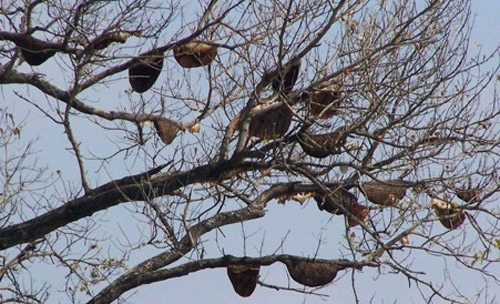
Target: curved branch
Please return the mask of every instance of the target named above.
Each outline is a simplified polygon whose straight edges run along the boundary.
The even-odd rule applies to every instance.
[[[283,263],[288,260],[301,261],[311,261],[311,259],[306,257],[283,254],[281,255],[270,255],[259,257],[236,257],[231,255],[227,255],[217,258],[190,262],[176,267],[149,272],[147,271],[134,271],[134,280],[122,281],[120,285],[114,283],[112,288],[101,291],[97,296],[90,300],[87,304],[100,304],[109,303],[114,300],[112,296],[116,288],[116,294],[120,291],[120,295],[124,293],[123,289],[129,290],[134,287],[128,289],[123,284],[132,284],[137,286],[149,284],[187,275],[191,273],[207,269],[222,268],[232,265],[256,265],[267,266],[279,262]],[[340,271],[349,268],[360,270],[365,267],[379,267],[377,263],[358,262],[342,259],[326,260],[328,259],[314,259],[314,261],[322,262],[336,265]]]
[[[90,191],[82,197],[69,201],[60,207],[27,221],[4,228],[0,230],[0,251],[16,245],[36,240],[53,231],[70,223],[124,202],[142,201],[161,196],[170,194],[179,189],[191,184],[225,180],[238,173],[262,169],[271,165],[252,162],[244,162],[235,158],[197,167],[191,170],[179,172],[170,172],[151,177],[152,174],[145,173],[137,176],[130,176],[120,180],[115,180]],[[252,205],[263,205],[269,201],[283,194],[296,194],[302,192],[311,192],[318,189],[317,185],[297,183],[276,184],[262,193]],[[156,168],[149,172],[159,172]]]
[[[60,207],[25,222],[13,225],[0,230],[0,250],[24,243],[36,240],[53,231],[70,223],[124,202],[140,201],[170,194],[174,191],[191,184],[221,180],[231,177],[236,172],[249,171],[260,167],[255,163],[249,162],[243,163],[239,160],[233,159],[231,160],[218,162],[197,167],[191,170],[179,172],[171,172],[150,178],[136,179],[129,177],[117,181],[113,181],[90,191],[82,197],[69,201]]]
[[[88,303],[109,303],[116,299],[125,292],[141,285],[155,282],[167,279],[172,277],[185,275],[191,272],[207,268],[221,267],[225,265],[237,263],[238,259],[227,258],[227,260],[217,261],[212,261],[208,260],[208,266],[212,262],[212,267],[206,266],[201,262],[201,266],[196,264],[197,262],[190,263],[184,270],[185,265],[171,269],[161,270],[157,270],[178,260],[192,249],[199,238],[212,230],[223,226],[263,217],[265,214],[264,208],[267,202],[284,194],[294,194],[302,192],[313,191],[318,190],[317,186],[312,184],[292,183],[275,184],[259,195],[252,204],[244,208],[234,211],[226,212],[217,214],[193,226],[180,241],[178,246],[172,250],[162,253],[139,264],[104,289]],[[372,262],[360,264],[343,260],[340,266],[359,268]],[[264,259],[262,264],[267,265],[271,264],[278,260],[283,260],[288,256],[284,255],[274,261],[272,258]]]

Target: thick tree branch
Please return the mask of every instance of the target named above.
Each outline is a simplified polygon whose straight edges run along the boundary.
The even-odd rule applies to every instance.
[[[116,299],[125,292],[143,284],[147,282],[151,283],[162,279],[167,279],[170,274],[167,269],[151,276],[143,274],[151,273],[176,261],[189,252],[195,245],[193,241],[197,242],[200,237],[216,228],[231,224],[263,217],[265,215],[264,208],[267,203],[271,200],[285,194],[296,194],[302,192],[309,192],[317,190],[317,186],[312,184],[290,183],[278,184],[272,186],[257,197],[252,204],[247,207],[234,211],[217,214],[193,226],[180,241],[178,247],[173,250],[160,254],[141,263],[119,278],[103,290],[88,303],[109,303]],[[361,267],[368,264],[357,264],[344,261],[343,267]],[[270,261],[264,260],[264,263],[273,263]],[[172,271],[182,271],[182,265],[180,269]]]
[[[0,230],[0,251],[15,245],[33,241],[40,238],[54,230],[80,219],[124,202],[142,201],[165,195],[169,195],[174,191],[191,184],[218,181],[230,178],[238,173],[267,168],[259,163],[251,162],[243,162],[238,159],[231,159],[198,167],[188,171],[161,174],[148,178],[146,174],[110,182],[90,191],[82,197],[70,201],[58,208],[25,222],[7,227]],[[296,194],[302,192],[313,192],[319,188],[313,184],[290,183],[276,184],[262,194],[257,202],[262,205],[272,199],[284,194]]]
[[[235,257],[230,255],[226,255],[219,258],[207,259],[186,263],[180,266],[167,269],[163,269],[155,271],[134,271],[134,278],[114,283],[112,288],[107,288],[101,292],[86,304],[101,304],[110,303],[117,298],[112,299],[112,295],[116,292],[122,294],[126,291],[138,286],[162,281],[187,275],[191,273],[203,270],[226,267],[230,265],[255,265],[268,266],[278,262],[283,263],[288,260],[299,261],[310,261],[313,259],[305,257],[284,254],[280,255],[271,255],[259,257]],[[353,268],[359,270],[365,267],[379,267],[378,263],[360,262],[356,262],[343,259],[338,259],[331,260],[314,258],[315,261],[336,265],[341,270],[348,268]],[[126,289],[129,284],[131,288]]]
[[[237,158],[197,167],[191,170],[180,172],[173,172],[153,177],[147,180],[124,183],[123,180],[128,181],[131,177],[118,181],[112,181],[91,191],[82,197],[70,201],[60,207],[28,221],[7,227],[0,230],[0,251],[15,245],[33,241],[56,229],[100,211],[124,202],[140,201],[170,194],[174,191],[191,184],[221,180],[231,177],[234,172],[241,172],[261,168],[255,163],[243,163]]]

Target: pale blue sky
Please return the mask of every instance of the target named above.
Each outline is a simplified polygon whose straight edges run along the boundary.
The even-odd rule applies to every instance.
[[[353,303],[350,271],[339,273],[335,283],[317,291],[331,297],[324,299],[311,295],[307,296],[289,291],[278,291],[258,286],[251,298],[241,298],[233,291],[224,269],[213,269],[199,272],[164,282],[141,287],[126,294],[126,296],[136,293],[131,299],[131,303],[191,303],[216,304],[221,303],[248,304],[275,303],[279,304],[298,303],[316,304],[323,303]],[[303,207],[292,201],[284,207],[271,203],[265,219],[254,221],[245,225],[246,231],[257,232],[256,236],[250,239],[248,252],[249,256],[258,256],[261,235],[259,226],[284,221],[294,224],[274,227],[272,232],[267,231],[263,248],[268,253],[276,249],[282,237],[291,231],[285,246],[286,253],[311,255],[316,249],[318,238],[318,231],[325,235],[337,235],[343,228],[342,220],[332,221],[328,213],[318,213],[315,205],[310,203]],[[413,303],[422,303],[414,284],[410,288],[406,279],[401,274],[393,275],[387,274],[388,269],[382,269],[383,275],[379,277],[376,271],[366,269],[361,272],[356,272],[355,279],[362,303],[368,303],[373,295],[373,303],[394,303],[395,298],[400,303],[410,303],[409,297],[413,298]],[[481,49],[486,54],[500,46],[500,0],[492,1],[474,1],[476,18],[471,49],[471,55]],[[68,146],[67,141],[60,142],[64,137],[61,129],[55,131],[54,137],[40,132],[40,129],[27,125],[26,136],[41,136],[45,147],[41,154],[48,163],[59,164],[62,168],[75,163],[70,153],[63,158],[58,152]],[[283,279],[287,274],[283,264],[277,263],[261,269],[261,278],[268,284],[283,284]],[[464,286],[468,286],[469,290],[463,289],[466,294],[485,284],[480,277],[458,268],[457,274],[468,273],[467,279]],[[421,260],[422,256],[415,256],[414,264],[425,263],[435,263],[434,273],[438,276],[442,275],[441,259]],[[324,244],[321,251],[324,258],[329,252],[333,258],[337,257],[337,243],[332,242]],[[242,243],[228,244],[221,240],[229,254],[241,254]],[[241,232],[238,226],[222,230],[231,240],[237,239]],[[109,173],[114,178],[123,173],[122,169]],[[101,176],[97,184],[101,184],[109,180],[108,176]],[[135,219],[127,219],[121,214],[121,222],[128,224]],[[105,145],[110,143],[102,141],[93,144]],[[88,121],[82,121],[82,126],[87,127]],[[304,221],[305,218],[314,218],[314,221]],[[142,257],[132,256],[132,261]],[[25,90],[25,86],[20,86],[19,91]],[[111,210],[107,215],[118,212]],[[301,286],[292,282],[293,287]],[[84,129],[88,134],[92,129]],[[104,108],[106,101],[101,99]],[[495,63],[500,61],[499,55]],[[36,91],[32,87],[29,92]],[[447,266],[455,268],[455,264]],[[14,97],[8,94],[8,98]],[[78,122],[73,123],[78,126]],[[22,110],[26,109],[23,105]]]
[[[301,303],[314,304],[337,303],[354,303],[351,286],[351,272],[344,272],[343,276],[339,273],[337,282],[318,291],[318,293],[329,295],[329,298],[322,298],[310,295],[307,296],[287,291],[276,291],[258,286],[250,298],[240,298],[232,289],[224,269],[214,269],[191,274],[186,277],[176,279],[166,282],[143,287],[133,299],[134,303],[193,303],[216,304],[220,303],[247,304],[263,304],[267,303],[280,304]],[[317,244],[317,230],[327,227],[323,234],[337,234],[342,227],[332,222],[326,225],[331,218],[326,214],[318,215],[316,208],[312,203],[305,207],[301,207],[296,203],[291,203],[285,208],[271,203],[266,220],[258,220],[250,224],[257,230],[260,224],[284,221],[294,223],[299,228],[294,230],[287,242],[285,248],[296,254],[311,254]],[[384,274],[379,277],[377,271],[366,269],[361,272],[356,272],[356,285],[362,303],[367,303],[371,300],[375,303],[423,303],[413,282],[411,286],[402,274],[388,275],[388,269],[381,270]],[[473,56],[480,50],[485,54],[490,53],[500,46],[500,1],[474,1],[475,24],[472,37],[470,52]],[[463,277],[462,291],[471,297],[477,290],[485,285],[484,278],[452,262],[447,266],[454,269],[451,275]],[[282,283],[287,274],[284,265],[278,263],[261,269],[261,277],[269,284]],[[409,258],[416,264],[423,263],[431,263],[437,266],[432,270],[437,278],[443,276],[444,266],[442,259],[419,256]],[[290,227],[286,225],[282,230],[274,230],[273,236],[266,235],[266,248],[272,248],[273,240],[279,242],[279,236],[285,235]],[[322,247],[322,252],[331,250],[334,257],[337,244],[329,243]],[[315,223],[308,222],[304,225],[304,218],[312,212],[317,219]],[[493,91],[492,86],[488,92],[483,98],[491,98]],[[497,55],[492,67],[500,62],[500,55]],[[490,295],[500,294],[493,286]],[[292,282],[292,286],[297,287],[301,286]],[[442,303],[437,299],[432,303]],[[228,233],[229,229],[225,229],[223,233]]]

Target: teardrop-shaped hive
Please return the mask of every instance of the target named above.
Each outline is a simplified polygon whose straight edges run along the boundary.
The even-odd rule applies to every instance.
[[[256,287],[259,275],[260,265],[252,266],[254,265],[231,265],[227,267],[227,274],[231,282],[234,289],[237,294],[243,297],[248,297],[252,294]]]
[[[323,286],[327,284],[332,282],[336,276],[339,269],[337,266],[331,263],[317,261],[311,260],[312,261],[294,260],[285,260],[284,262],[290,274],[294,281],[301,284],[306,286],[313,287]]]
[[[363,193],[368,200],[375,204],[381,205],[396,206],[401,199],[406,195],[406,190],[410,187],[401,180],[389,180],[381,182],[374,180],[369,182],[361,184],[360,188]]]
[[[162,141],[164,143],[168,145],[169,144],[174,140],[176,136],[179,131],[179,127],[177,126],[173,123],[166,119],[162,119],[164,118],[154,121],[154,126],[156,130],[158,135]]]
[[[341,152],[341,147],[346,143],[346,139],[348,134],[345,127],[341,127],[330,133],[322,134],[314,134],[302,132],[297,135],[299,143],[305,153],[313,157],[318,158],[324,158],[330,156],[328,155],[337,154]]]
[[[163,65],[163,53],[153,53],[149,54],[143,54],[136,58],[137,62],[132,65],[129,69],[129,81],[131,86],[133,90],[139,93],[142,93],[150,89],[158,78],[161,72]]]
[[[434,208],[437,215],[441,224],[446,228],[451,230],[456,229],[461,226],[464,222],[466,218],[466,212],[459,207],[457,203],[450,203],[439,199],[433,198],[430,206]]]
[[[327,119],[338,113],[338,107],[340,103],[341,93],[337,91],[327,90],[322,90],[320,91],[314,91],[308,100],[307,104],[309,112],[316,117],[322,119]]]
[[[177,46],[173,48],[174,53],[174,57],[181,66],[185,68],[193,68],[202,66],[210,64],[215,58],[217,54],[217,46],[212,45],[204,42],[198,41],[192,41]]]

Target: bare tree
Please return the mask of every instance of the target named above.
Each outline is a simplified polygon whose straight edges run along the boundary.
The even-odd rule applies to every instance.
[[[336,288],[331,282],[347,282],[356,303],[375,299],[357,283],[365,274],[359,270],[371,270],[382,283],[391,271],[417,288],[422,300],[466,303],[494,301],[488,288],[499,284],[500,215],[497,200],[500,143],[498,139],[500,104],[494,81],[499,65],[499,52],[471,55],[468,48],[472,27],[470,1],[371,1],[365,0],[313,1],[210,1],[195,3],[150,0],[104,1],[23,0],[2,2],[0,21],[0,83],[5,100],[0,107],[1,186],[0,269],[0,302],[42,303],[64,298],[71,302],[106,303],[126,299],[141,286],[216,268],[227,268],[227,285],[243,297],[251,296],[256,286],[322,297],[321,291]],[[472,294],[461,291],[463,281],[450,275],[457,266],[486,280],[485,288]],[[302,203],[303,222],[316,221],[315,231],[297,241],[289,236],[306,227],[288,218],[286,211],[298,206],[291,201]],[[272,264],[285,266],[289,275],[269,281],[261,273]],[[290,232],[271,244],[265,238],[280,227]],[[61,273],[58,285],[43,280],[47,272]],[[443,276],[431,275],[437,256]],[[286,249],[297,244],[307,244],[299,251]],[[485,90],[494,90],[493,100],[485,98]],[[497,68],[484,71],[485,63]],[[278,224],[272,217],[282,215]]]

